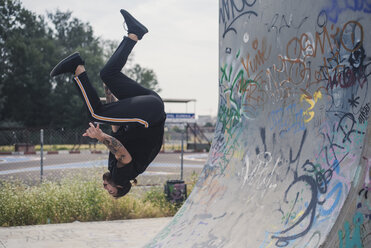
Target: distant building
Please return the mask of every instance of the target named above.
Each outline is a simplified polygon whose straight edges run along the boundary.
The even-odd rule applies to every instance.
[[[205,115],[198,115],[198,117],[196,121],[197,124],[201,127],[203,127],[209,123],[213,126],[215,126],[217,118],[215,117],[217,116]]]

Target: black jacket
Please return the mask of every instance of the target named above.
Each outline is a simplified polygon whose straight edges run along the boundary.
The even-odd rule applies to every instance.
[[[121,142],[131,155],[132,161],[121,168],[117,168],[117,160],[114,155],[110,151],[108,164],[108,168],[111,173],[112,178],[115,184],[120,185],[124,182],[135,179],[140,174],[144,172],[148,166],[154,159],[160,151],[163,142],[164,128],[165,120],[158,125],[147,128],[136,125],[131,125],[121,126],[116,133],[112,132],[112,136]]]

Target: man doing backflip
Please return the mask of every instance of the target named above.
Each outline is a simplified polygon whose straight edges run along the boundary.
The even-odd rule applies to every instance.
[[[96,91],[89,81],[84,65],[84,61],[77,52],[67,57],[58,63],[50,73],[51,77],[65,73],[74,73],[74,80],[78,87],[93,122],[98,124],[89,123],[90,126],[83,135],[96,139],[106,145],[110,152],[108,162],[109,171],[103,175],[103,186],[115,198],[123,196],[131,190],[131,179],[136,182],[136,178],[139,174],[143,173],[159,152],[162,146],[164,131],[164,125],[166,117],[163,101],[159,95],[153,91],[143,87],[125,75],[121,71],[125,64],[131,51],[137,42],[148,32],[147,28],[124,9],[120,10],[128,29],[128,35],[124,37],[117,49],[100,72],[100,77],[108,88],[106,89],[107,103],[103,104],[100,100]],[[112,124],[112,134],[108,135],[99,128],[99,123]],[[111,92],[118,101],[111,102]]]

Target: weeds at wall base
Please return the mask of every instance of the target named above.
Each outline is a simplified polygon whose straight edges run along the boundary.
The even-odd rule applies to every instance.
[[[12,182],[4,181],[0,181],[0,226],[4,227],[11,226],[63,223],[78,221],[82,222],[87,221],[100,221],[126,219],[163,217],[173,216],[181,206],[167,202],[161,187],[155,187],[151,189],[143,194],[131,193],[124,197],[115,199],[108,194],[101,185],[101,181],[97,179],[85,180],[78,178],[67,178],[58,183],[47,181],[35,186],[29,186],[21,182],[13,181]]]

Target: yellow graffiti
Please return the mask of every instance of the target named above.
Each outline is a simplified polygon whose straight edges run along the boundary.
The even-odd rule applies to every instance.
[[[273,239],[268,245],[263,248],[268,248],[273,247],[274,243]]]
[[[302,211],[298,213],[292,221],[294,222],[300,217],[304,214],[304,210],[302,210]]]
[[[318,100],[322,98],[322,95],[320,91],[316,91],[312,97],[307,94],[302,94],[300,98],[300,102],[302,102],[305,100],[310,106],[308,109],[303,112],[304,120],[305,124],[306,123],[310,122],[313,118],[315,114],[314,111],[311,111],[314,107]],[[309,117],[305,119],[306,116],[310,116]]]

